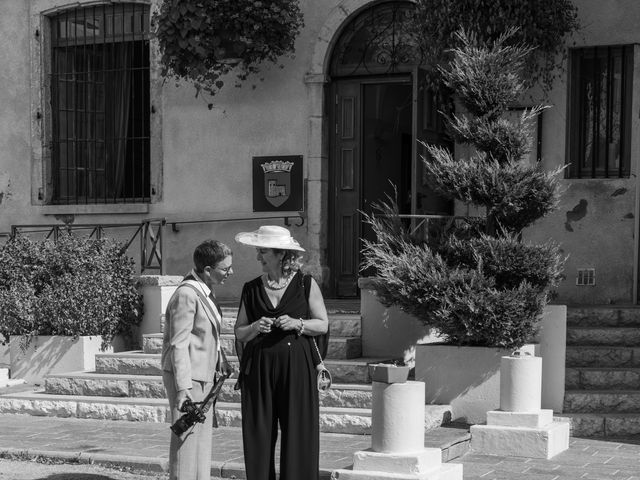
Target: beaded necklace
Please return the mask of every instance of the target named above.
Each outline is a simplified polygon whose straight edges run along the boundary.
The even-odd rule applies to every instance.
[[[276,282],[277,281],[270,280],[267,274],[263,274],[263,282],[268,289],[273,290],[281,290],[285,288],[289,283],[293,275],[288,275],[284,277],[284,281],[281,285],[282,278],[281,280]]]

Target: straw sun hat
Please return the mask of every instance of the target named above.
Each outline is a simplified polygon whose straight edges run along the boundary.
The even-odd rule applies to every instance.
[[[261,226],[258,230],[251,232],[240,232],[235,236],[235,240],[242,244],[250,246],[275,249],[290,250],[305,251],[295,239],[291,235],[288,229],[278,226]]]

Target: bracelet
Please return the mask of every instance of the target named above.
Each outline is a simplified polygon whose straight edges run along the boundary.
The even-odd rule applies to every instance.
[[[297,332],[297,336],[301,336],[303,334],[304,330],[304,320],[302,319],[298,319],[300,320],[300,324],[299,327],[296,328]]]

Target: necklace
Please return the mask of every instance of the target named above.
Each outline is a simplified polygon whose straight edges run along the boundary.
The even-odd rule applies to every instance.
[[[276,281],[270,280],[266,273],[263,277],[263,281],[266,287],[272,290],[281,290],[285,288],[289,283],[292,275],[288,275],[280,279],[280,281]]]

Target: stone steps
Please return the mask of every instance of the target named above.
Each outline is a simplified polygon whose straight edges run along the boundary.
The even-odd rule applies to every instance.
[[[565,371],[565,382],[566,388],[570,390],[609,389],[619,390],[636,389],[640,387],[640,368],[616,368],[612,367],[608,368],[588,367],[567,367]]]
[[[69,373],[49,375],[45,380],[44,393],[54,395],[68,395],[91,396],[149,398],[167,398],[161,376],[109,374],[100,374],[93,372],[73,372]],[[334,383],[329,391],[320,393],[320,405],[325,407],[342,408],[371,408],[371,384],[338,384]],[[219,397],[219,402],[240,403],[240,391],[234,389],[235,379],[232,378],[225,383]]]
[[[571,419],[573,436],[618,436],[640,433],[640,307],[591,306],[587,307],[572,307],[567,310],[567,336],[564,409],[562,415]]]
[[[327,359],[346,359],[359,358],[362,353],[362,348],[361,337],[336,337],[330,336],[327,354]],[[143,353],[161,353],[162,349],[162,334],[147,334],[143,336]],[[227,334],[221,334],[221,346],[227,356],[236,356],[235,341],[235,336],[229,333]]]
[[[139,398],[71,395],[55,395],[39,392],[25,392],[0,395],[0,413],[13,414],[26,414],[42,416],[70,417],[92,419],[142,421],[151,422],[167,422],[169,417],[168,400],[161,398]],[[358,434],[371,434],[371,410],[362,408],[320,407],[320,431],[327,433]],[[216,408],[219,426],[241,427],[240,405],[236,403],[218,402]],[[451,420],[451,410],[449,406],[441,405],[426,405],[425,428],[429,430],[447,423]]]
[[[566,367],[580,367],[617,368],[626,367],[631,368],[640,367],[640,347],[606,346],[583,346],[567,345],[566,352]]]
[[[627,306],[623,307],[605,306],[585,306],[583,307],[571,307],[567,309],[567,327],[594,327],[598,328],[609,327],[633,327],[640,328],[640,306]]]
[[[640,413],[563,413],[562,416],[570,419],[571,423],[571,435],[578,437],[625,437],[633,435],[640,435]]]
[[[565,394],[564,405],[564,412],[571,413],[638,413],[640,416],[640,390],[567,390]]]
[[[99,354],[95,356],[96,373],[105,374],[150,375],[163,375],[160,363],[160,353],[148,354],[141,351],[129,351],[131,352],[109,353]],[[334,383],[353,383],[357,384],[370,383],[368,368],[368,363],[378,363],[389,359],[373,358],[341,359],[325,359],[325,364],[331,373]],[[228,357],[229,362],[237,369],[238,365],[238,357]]]
[[[346,313],[329,313],[328,317],[329,321],[330,337],[358,337],[362,335],[361,326],[361,318],[360,314]],[[223,316],[221,334],[234,334],[234,326],[236,321],[237,309],[231,309],[223,306]]]
[[[578,345],[591,346],[607,346],[611,347],[616,346],[636,346],[640,345],[640,328],[636,327],[569,327],[567,330],[567,345],[578,346]]]

